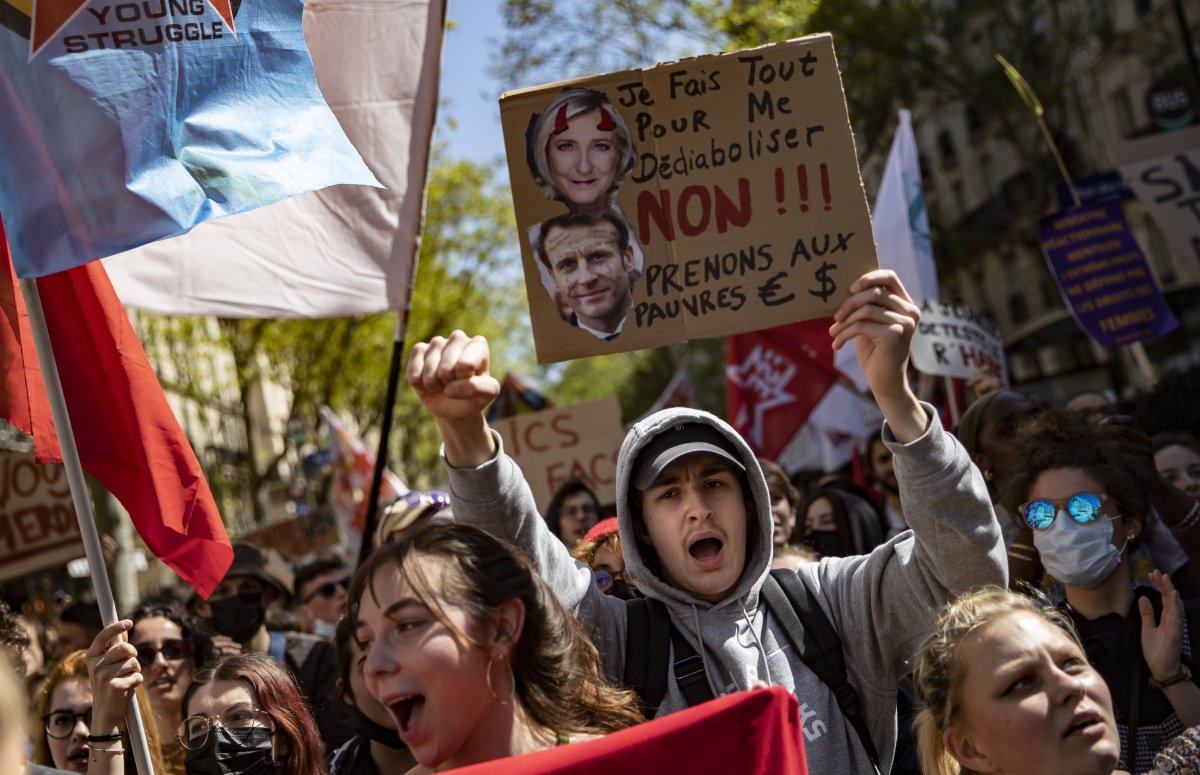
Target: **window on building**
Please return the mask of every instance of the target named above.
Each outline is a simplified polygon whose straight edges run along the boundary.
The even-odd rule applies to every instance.
[[[1009,317],[1014,326],[1018,326],[1027,322],[1030,318],[1028,304],[1024,291],[1009,295],[1008,304]]]
[[[953,135],[949,129],[944,128],[939,131],[937,138],[937,143],[939,155],[944,166],[949,167],[956,167],[958,162],[957,153],[954,141]]]
[[[1062,306],[1061,298],[1055,283],[1049,280],[1043,280],[1039,285],[1040,298],[1045,312]]]
[[[1139,19],[1149,13],[1153,4],[1151,0],[1134,0],[1133,4],[1136,15]]]
[[[1166,237],[1151,217],[1147,215],[1144,219],[1144,224],[1147,235],[1148,256],[1156,268],[1159,281],[1164,285],[1175,282],[1177,278],[1174,264]]]
[[[1133,137],[1137,131],[1136,115],[1127,87],[1122,87],[1112,93],[1112,100],[1118,124],[1118,130],[1124,140]]]
[[[968,132],[969,139],[974,142],[981,138],[983,128],[986,122],[986,117],[982,108],[977,103],[969,103],[964,110],[964,117]]]

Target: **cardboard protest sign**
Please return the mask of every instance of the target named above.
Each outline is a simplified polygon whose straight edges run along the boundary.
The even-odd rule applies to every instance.
[[[746,51],[692,58],[651,68],[566,81],[507,93],[501,97],[501,113],[538,360],[543,363],[752,331],[833,314],[855,278],[877,265],[870,221],[831,36],[822,34]]]
[[[1182,266],[1193,280],[1200,280],[1200,127],[1158,134],[1119,144],[1115,150],[1122,175],[1166,235],[1175,252],[1182,261]]]
[[[926,299],[921,304],[921,317],[913,337],[910,353],[914,367],[927,374],[968,379],[982,366],[1007,386],[1008,380],[1001,331],[996,323],[966,305],[953,302]]]
[[[611,396],[600,400],[549,409],[539,412],[490,421],[490,425],[502,436],[505,450],[520,466],[530,486],[539,509],[544,513],[555,491],[569,479],[583,480],[600,498],[601,503],[611,503],[614,497],[617,455],[625,434],[617,399]]]
[[[306,556],[337,545],[341,542],[336,517],[330,510],[322,509],[296,518],[279,521],[240,536],[237,540],[249,542],[263,548],[272,548],[277,550],[288,559],[293,561]]]
[[[64,565],[68,561],[84,556],[84,550],[64,468],[57,464],[38,465],[31,454],[0,453],[0,581],[18,577],[49,567]]]
[[[1166,334],[1178,327],[1179,322],[1166,304],[1141,250],[1129,229],[1119,199],[1110,199],[1073,208],[1040,218],[1040,241],[1046,258],[1064,299],[1081,328],[1101,347],[1112,347]]]

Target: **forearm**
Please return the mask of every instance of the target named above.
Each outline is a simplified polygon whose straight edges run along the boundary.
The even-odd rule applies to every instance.
[[[930,421],[930,417],[920,402],[905,383],[896,393],[889,395],[875,394],[876,400],[894,439],[899,443],[906,444],[914,441],[924,435]]]
[[[100,747],[93,747],[89,752],[87,775],[123,775],[125,771],[125,756],[131,755],[125,749],[125,744],[122,740],[115,743],[103,744],[96,744]]]
[[[443,441],[445,458],[448,464],[456,468],[475,468],[493,459],[498,451],[494,440],[482,413],[464,418],[435,418]]]
[[[1200,724],[1200,687],[1188,680],[1166,687],[1161,690],[1166,696],[1179,720],[1185,728]]]
[[[1025,591],[1026,587],[1039,588],[1045,571],[1040,561],[1040,557],[1033,543],[1032,530],[1024,529],[1019,532],[1013,543],[1009,546],[1007,551],[1010,589],[1020,592]]]

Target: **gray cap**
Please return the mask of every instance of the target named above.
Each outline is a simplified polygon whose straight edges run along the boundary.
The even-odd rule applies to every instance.
[[[746,470],[731,442],[713,426],[703,423],[691,422],[671,426],[664,429],[639,452],[633,467],[632,485],[639,490],[647,490],[668,466],[683,456],[696,453],[711,453],[729,461],[740,471]]]

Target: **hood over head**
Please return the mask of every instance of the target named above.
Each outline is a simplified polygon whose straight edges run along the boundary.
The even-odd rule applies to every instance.
[[[720,418],[704,411],[688,408],[673,408],[657,412],[634,425],[627,434],[619,453],[616,489],[616,505],[627,576],[639,589],[651,597],[704,607],[720,607],[735,599],[754,606],[758,588],[770,567],[772,555],[772,522],[768,489],[756,456],[739,434]],[[633,490],[648,487],[662,470],[684,454],[709,452],[728,459],[741,470],[745,496],[752,502],[747,511],[746,565],[732,593],[722,602],[708,603],[666,582],[657,570],[657,557],[652,547],[638,540],[635,525],[635,510],[630,506]]]

